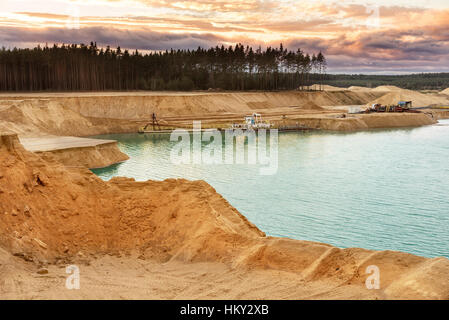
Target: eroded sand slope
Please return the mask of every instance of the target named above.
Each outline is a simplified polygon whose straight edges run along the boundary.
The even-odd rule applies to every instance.
[[[139,182],[119,177],[105,183],[86,169],[67,168],[55,162],[50,163],[23,149],[16,134],[0,136],[0,257],[0,298],[31,297],[35,298],[76,297],[103,298],[217,298],[424,298],[449,299],[449,260],[444,258],[428,259],[404,253],[387,251],[379,252],[361,249],[340,249],[324,244],[286,239],[267,237],[207,184],[201,181],[174,180]],[[80,291],[68,293],[63,286],[63,271],[56,266],[64,267],[70,263],[79,263],[85,273],[85,287]],[[370,265],[377,265],[381,272],[381,290],[367,290],[365,268]],[[40,265],[49,265],[50,275],[39,276],[34,273]],[[135,277],[140,277],[143,282],[138,282]]]

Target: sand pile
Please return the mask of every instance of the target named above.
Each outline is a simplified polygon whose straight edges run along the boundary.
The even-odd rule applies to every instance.
[[[19,134],[24,137],[28,136],[45,135],[85,136],[94,135],[111,132],[126,132],[130,130],[136,131],[136,122],[132,122],[114,119],[94,118],[90,118],[82,115],[71,107],[64,100],[54,99],[32,98],[30,99],[0,100],[0,131],[11,131]]]
[[[92,123],[78,113],[73,111],[57,102],[47,99],[32,99],[28,100],[20,100],[0,101],[0,130],[7,130],[16,132],[24,136],[40,132],[65,135],[74,135],[82,131],[87,135],[91,134],[95,134],[96,130]]]
[[[436,95],[429,94],[425,94],[418,92],[410,90],[402,89],[398,91],[394,91],[390,92],[379,98],[374,100],[367,104],[367,106],[371,106],[372,104],[379,103],[383,105],[396,105],[400,101],[412,101],[414,107],[424,107],[437,104],[435,105],[447,104],[449,100],[445,97]]]
[[[446,89],[440,92],[440,94],[444,94],[449,95],[449,88]]]
[[[405,90],[396,86],[389,85],[385,85],[383,86],[379,86],[371,90],[375,91],[386,92],[398,91]]]
[[[130,252],[136,250],[141,254],[148,254],[154,258],[164,260],[180,254],[186,259],[193,259],[198,254],[203,258],[212,253],[205,250],[201,256],[200,251],[213,244],[201,241],[200,238],[213,240],[213,234],[224,239],[245,229],[245,239],[260,237],[264,234],[251,224],[233,208],[205,182],[190,182],[183,180],[168,180],[164,182],[137,183],[127,179],[115,179],[110,183],[105,183],[87,170],[73,168],[69,169],[57,163],[48,163],[37,156],[23,149],[15,135],[2,136],[0,158],[0,205],[1,245],[20,255],[33,257],[36,261],[48,260],[54,261],[63,257],[76,256],[80,251],[83,255],[107,253],[121,251]]]
[[[314,294],[330,297],[358,297],[367,296],[365,268],[370,265],[376,265],[381,269],[382,289],[375,296],[389,298],[449,298],[449,260],[443,258],[427,259],[404,253],[394,252],[378,252],[361,249],[339,249],[325,244],[268,237],[252,224],[205,182],[180,180],[136,182],[130,179],[116,178],[109,182],[103,182],[87,170],[73,168],[69,169],[57,163],[50,163],[23,149],[16,135],[1,135],[0,140],[0,247],[30,263],[42,264],[51,263],[65,264],[73,261],[84,263],[107,254],[111,255],[135,254],[154,263],[169,262],[186,264],[186,269],[190,263],[212,263],[225,265],[233,270],[220,274],[220,279],[232,278],[237,270],[258,270],[258,277],[268,283],[272,282],[273,270],[284,271],[284,279],[289,279],[291,273],[301,280],[305,289],[315,289],[307,293],[311,298]],[[253,285],[245,288],[255,293],[258,289]],[[213,274],[218,269],[207,269],[206,274]],[[100,265],[96,271],[101,274]]]
[[[366,87],[356,86],[352,86],[348,88],[348,90],[353,91],[369,91],[373,90],[373,89]]]

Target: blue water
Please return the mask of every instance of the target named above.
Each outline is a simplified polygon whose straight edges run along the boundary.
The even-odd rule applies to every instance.
[[[258,165],[175,165],[170,162],[170,151],[174,143],[169,141],[169,135],[147,135],[132,134],[102,135],[101,138],[118,140],[120,149],[130,156],[130,160],[124,163],[93,171],[104,180],[117,176],[132,177],[140,181],[149,179],[160,180],[171,178],[203,179],[209,183],[246,217],[269,235],[324,242],[340,247],[358,247],[380,250],[398,250],[429,257],[442,256],[449,257],[449,121],[441,121],[439,125],[411,129],[377,130],[350,133],[292,132],[279,134],[279,167],[276,175],[268,176],[260,175]]]

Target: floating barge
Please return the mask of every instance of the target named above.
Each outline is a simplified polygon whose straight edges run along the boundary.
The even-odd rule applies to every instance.
[[[279,131],[303,131],[312,130],[314,129],[299,124],[299,123],[292,125],[278,125],[276,126],[267,121],[263,121],[261,114],[254,113],[250,116],[245,116],[244,123],[240,124],[233,124],[230,129],[252,130],[257,131],[263,129],[267,130],[272,129],[276,129]]]

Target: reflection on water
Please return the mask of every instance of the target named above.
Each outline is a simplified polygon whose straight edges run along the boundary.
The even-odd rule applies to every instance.
[[[360,247],[374,249],[387,249],[404,251],[430,257],[439,256],[449,257],[449,164],[449,126],[428,126],[423,128],[394,130],[375,130],[347,134],[337,133],[283,133],[279,135],[279,168],[277,174],[272,176],[259,176],[259,166],[245,164],[235,165],[174,165],[170,163],[170,150],[174,143],[169,141],[169,135],[133,134],[107,135],[100,137],[118,140],[120,149],[132,158],[124,163],[93,171],[106,181],[114,176],[128,176],[138,180],[175,178],[202,179],[207,181],[234,206],[267,234],[329,243],[341,247]],[[449,124],[448,120],[440,124]]]

